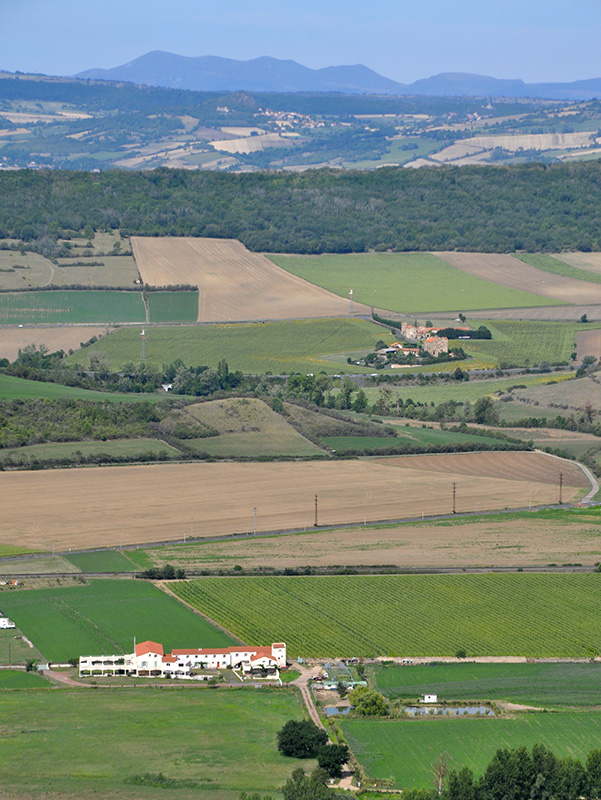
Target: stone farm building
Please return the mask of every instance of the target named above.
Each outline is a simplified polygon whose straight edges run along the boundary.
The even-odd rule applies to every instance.
[[[433,336],[428,338],[423,341],[423,345],[426,352],[435,357],[442,353],[448,353],[448,339],[444,337]]]
[[[233,647],[219,649],[200,648],[175,649],[169,654],[165,654],[162,644],[150,641],[135,645],[135,652],[131,654],[90,656],[81,656],[79,660],[79,675],[126,675],[140,677],[166,677],[189,678],[196,670],[230,668],[238,669],[248,676],[269,674],[277,677],[279,669],[286,666],[286,643],[276,643],[269,646],[253,647],[241,644]]]

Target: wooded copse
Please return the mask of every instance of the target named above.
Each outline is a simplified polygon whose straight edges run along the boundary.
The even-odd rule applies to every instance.
[[[601,250],[601,166],[596,161],[576,164],[499,166],[491,167],[443,167],[408,170],[391,167],[369,172],[318,170],[298,174],[280,173],[235,174],[163,169],[145,172],[108,171],[100,173],[51,171],[17,171],[0,173],[0,239],[23,239],[28,248],[49,255],[60,248],[58,239],[79,234],[86,225],[95,230],[120,229],[123,236],[200,236],[240,239],[250,250],[287,253],[362,252],[369,250],[459,250],[487,252]]]

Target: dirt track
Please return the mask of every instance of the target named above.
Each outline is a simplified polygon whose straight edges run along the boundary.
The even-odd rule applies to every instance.
[[[202,463],[0,473],[0,487],[4,509],[2,543],[48,548],[54,543],[59,550],[183,539],[192,533],[197,537],[253,531],[255,507],[258,531],[312,527],[314,519],[314,494],[318,493],[319,525],[380,520],[451,512],[453,480],[457,483],[457,512],[556,502],[558,494],[557,484],[560,468],[564,475],[564,501],[572,499],[588,483],[576,465],[558,462],[543,454],[499,452],[336,462]]]
[[[439,252],[435,254],[448,263],[470,274],[502,285],[536,294],[566,303],[581,305],[589,305],[601,303],[601,285],[546,272],[530,266],[509,255],[476,253]]]
[[[138,268],[144,282],[155,285],[184,284],[196,285],[199,289],[199,308],[198,321],[207,322],[282,319],[348,315],[348,301],[287,272],[262,255],[250,252],[239,241],[201,238],[154,238],[132,237],[131,241]],[[356,313],[370,313],[368,308],[356,305]]]

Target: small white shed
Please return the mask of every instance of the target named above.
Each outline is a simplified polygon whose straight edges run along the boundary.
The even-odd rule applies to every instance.
[[[436,694],[425,694],[421,696],[421,698],[420,702],[425,703],[437,703],[438,699]]]

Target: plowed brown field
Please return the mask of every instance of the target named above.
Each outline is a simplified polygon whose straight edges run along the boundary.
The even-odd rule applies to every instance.
[[[253,508],[257,509],[257,531],[308,526],[313,525],[314,493],[318,493],[319,525],[380,520],[451,512],[453,480],[457,485],[457,512],[556,502],[559,471],[564,473],[564,500],[572,499],[587,482],[576,466],[541,454],[500,452],[321,463],[207,463],[0,473],[0,489],[3,499],[3,521],[1,542],[36,547],[79,548],[183,539],[193,529],[195,537],[253,531]]]
[[[502,285],[530,292],[559,301],[579,305],[587,305],[601,303],[601,285],[546,272],[530,266],[509,255],[498,254],[445,252],[436,252],[436,256],[467,273],[489,280]]]
[[[94,336],[103,336],[113,330],[104,326],[85,326],[48,327],[41,326],[18,328],[0,326],[0,358],[7,358],[12,361],[17,357],[18,351],[28,345],[33,344],[37,346],[46,345],[51,352],[61,349],[67,351],[71,349],[79,349],[81,343],[87,341]]]
[[[132,247],[143,282],[155,285],[184,284],[196,285],[199,289],[199,321],[204,322],[266,320],[348,315],[349,305],[348,301],[285,271],[260,254],[250,252],[239,241],[201,238],[154,238],[132,237]],[[370,313],[368,308],[355,304],[355,313]]]
[[[594,330],[582,331],[578,332],[576,337],[578,361],[582,361],[584,356],[591,355],[598,359],[601,358],[601,329]],[[601,386],[598,391],[601,393]]]

